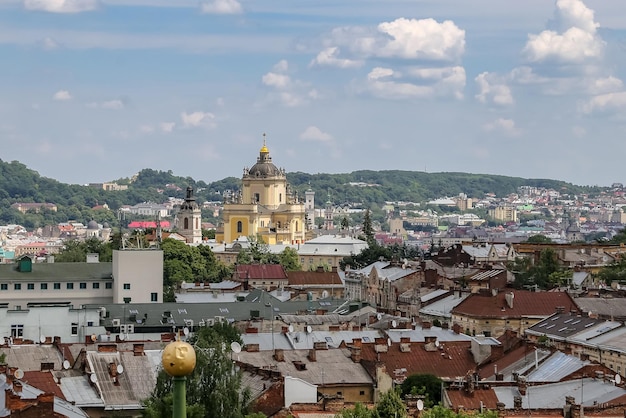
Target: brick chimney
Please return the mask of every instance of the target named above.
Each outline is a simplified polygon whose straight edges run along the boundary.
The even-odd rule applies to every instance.
[[[362,349],[360,345],[358,346],[351,346],[350,348],[351,360],[356,363],[360,363],[361,359],[361,351]]]
[[[13,383],[13,388],[14,392],[19,393],[23,392],[22,391],[22,384],[20,381],[16,380]]]
[[[432,327],[432,323],[429,321],[423,321],[422,324],[422,328],[425,329],[430,329]]]
[[[307,358],[312,362],[316,362],[316,349],[310,349]]]
[[[245,347],[247,352],[259,352],[260,346],[259,348],[259,344],[246,344],[246,346]]]
[[[525,377],[521,376],[520,376],[518,380],[518,389],[519,393],[523,396],[525,396],[527,391],[527,382]]]
[[[133,344],[133,352],[134,356],[143,356],[144,354],[144,344],[142,343],[135,343],[137,344]]]
[[[284,350],[282,349],[275,349],[274,355],[274,359],[279,362],[284,362]]]

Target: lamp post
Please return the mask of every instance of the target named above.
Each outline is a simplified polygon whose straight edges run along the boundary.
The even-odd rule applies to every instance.
[[[173,377],[174,382],[173,387],[173,418],[186,418],[186,376],[190,374],[194,369],[196,364],[196,354],[193,347],[189,343],[178,340],[168,344],[165,348],[162,355],[162,364],[166,372]]]

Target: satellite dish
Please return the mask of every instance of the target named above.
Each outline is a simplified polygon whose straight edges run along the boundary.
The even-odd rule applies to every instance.
[[[237,342],[236,341],[231,343],[231,348],[232,352],[236,353],[240,353],[242,349],[241,345]]]
[[[288,332],[291,333],[295,330],[294,329],[293,325],[289,325],[288,328]]]
[[[311,333],[312,332],[312,328],[309,324],[306,328],[307,333]]]
[[[119,334],[119,339],[120,341],[124,341],[125,339],[125,335],[123,334]]]
[[[47,338],[43,335],[41,335],[39,339],[41,344],[45,343],[46,339]]]
[[[391,339],[389,337],[387,340],[387,345],[390,347],[392,343]]]
[[[184,335],[187,336],[189,335],[189,331],[190,332],[188,327],[184,327],[183,330]]]
[[[98,380],[96,374],[94,373],[92,374],[91,374],[89,379],[90,379],[91,382],[95,384]]]
[[[69,369],[70,367],[70,362],[68,360],[64,360],[63,363],[63,369]]]
[[[423,400],[419,399],[417,402],[417,409],[420,411],[422,411],[424,407],[424,405]]]
[[[117,372],[118,374],[122,374],[124,372],[124,368],[122,364],[118,364],[116,367]]]
[[[379,322],[382,318],[382,313],[377,313],[377,320],[379,320]]]
[[[97,340],[97,336],[96,334],[92,334],[91,336],[91,340],[92,342],[96,342]]]
[[[435,346],[438,347],[440,346],[440,342],[439,341],[435,341]]]
[[[24,376],[24,371],[20,369],[16,369],[18,370],[15,370],[14,375],[17,379],[22,379]]]
[[[622,379],[620,375],[619,374],[615,374],[614,380],[616,385],[620,385],[622,383]]]
[[[392,320],[391,324],[393,328],[396,328],[397,326],[397,322],[396,320]]]

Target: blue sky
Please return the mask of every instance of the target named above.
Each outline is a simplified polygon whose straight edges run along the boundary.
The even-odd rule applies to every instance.
[[[362,169],[486,173],[534,178],[552,178],[587,185],[606,185],[626,181],[622,163],[626,154],[626,2],[611,0],[515,0],[344,0],[258,1],[234,0],[0,0],[0,158],[5,161],[18,160],[45,176],[69,183],[101,182],[131,175],[146,167],[210,182],[229,176],[241,177],[243,167],[254,164],[265,133],[274,162],[289,171],[344,173]]]

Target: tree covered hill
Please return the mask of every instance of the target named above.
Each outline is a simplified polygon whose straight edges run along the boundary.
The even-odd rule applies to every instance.
[[[38,214],[38,218],[60,222],[72,219],[84,222],[90,220],[115,222],[115,211],[123,205],[132,205],[147,201],[162,203],[170,197],[184,197],[187,186],[193,187],[198,201],[218,201],[222,199],[221,194],[226,190],[235,190],[240,187],[241,179],[230,177],[208,183],[188,177],[176,176],[170,171],[161,171],[145,169],[131,177],[115,180],[120,184],[127,184],[129,189],[122,191],[107,191],[82,185],[71,185],[41,176],[18,161],[6,162],[0,160],[0,223],[39,224],[41,219],[36,222],[32,217],[36,214],[21,214],[10,206],[16,202],[54,203],[58,208],[58,212]],[[481,174],[453,173],[432,173],[392,170],[388,171],[363,170],[344,174],[310,174],[299,172],[287,174],[287,179],[302,199],[309,188],[316,192],[316,202],[321,206],[329,199],[334,203],[358,202],[368,206],[389,201],[403,201],[420,202],[443,196],[453,196],[464,193],[471,197],[482,197],[487,193],[494,193],[500,197],[514,192],[522,185],[550,188],[569,194],[599,193],[603,188],[578,186],[558,180],[534,179]],[[111,211],[93,211],[94,206],[108,204]]]

